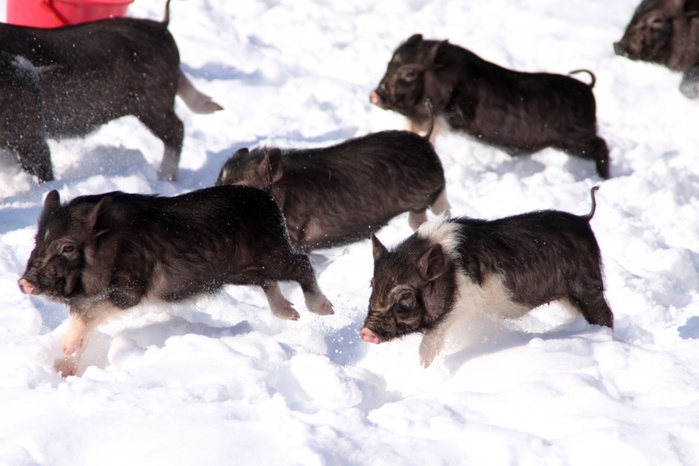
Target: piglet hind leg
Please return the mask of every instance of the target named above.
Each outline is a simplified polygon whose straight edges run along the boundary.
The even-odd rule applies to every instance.
[[[306,254],[294,251],[289,244],[277,244],[268,247],[265,259],[267,262],[265,267],[256,269],[256,273],[264,283],[263,288],[267,287],[270,291],[265,290],[270,301],[270,306],[277,305],[271,309],[279,317],[285,318],[284,315],[292,315],[289,311],[285,311],[279,298],[281,294],[278,290],[274,290],[277,281],[295,281],[301,286],[307,308],[312,312],[321,315],[329,315],[334,313],[332,305],[322,292],[318,284],[309,258]]]
[[[304,291],[304,295],[306,306],[313,313],[320,315],[334,315],[333,305],[317,287],[315,291]]]
[[[312,312],[319,315],[334,315],[333,306],[322,292],[318,284],[309,258],[306,254],[300,253],[290,253],[290,257],[285,271],[286,279],[295,281],[299,283],[303,291],[306,307]]]
[[[14,147],[19,155],[19,160],[20,164],[24,170],[38,178],[38,181],[42,183],[54,180],[51,162],[49,146],[43,138],[30,138],[28,137]]]
[[[281,291],[277,282],[269,281],[262,285],[263,291],[265,292],[271,312],[277,317],[286,320],[299,320],[300,316],[298,312],[294,308],[292,303],[285,299]]]
[[[570,142],[560,147],[562,150],[571,155],[594,161],[597,173],[602,179],[606,180],[610,178],[610,165],[609,150],[605,140],[596,136],[591,139],[587,139],[582,141]]]
[[[430,210],[436,215],[450,217],[451,213],[451,206],[447,198],[446,192],[446,188],[444,188],[437,197],[430,207]]]
[[[427,218],[426,211],[422,210],[423,211],[413,211],[409,212],[409,216],[408,221],[410,226],[413,231],[420,227],[423,223],[427,222]]]
[[[613,327],[614,317],[612,311],[604,297],[601,286],[590,286],[581,289],[569,297],[571,304],[578,309],[583,316],[590,324],[609,327],[611,330]]]
[[[157,137],[163,141],[164,147],[164,153],[160,168],[158,172],[158,179],[165,181],[177,181],[178,169],[183,143],[184,133],[184,125],[174,112],[174,110],[169,110],[164,113],[152,112],[152,114],[138,116],[144,125]]]

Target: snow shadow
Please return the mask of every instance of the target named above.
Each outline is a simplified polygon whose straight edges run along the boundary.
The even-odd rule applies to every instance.
[[[699,339],[699,316],[693,316],[686,320],[684,325],[680,326],[678,329],[679,336],[683,339]]]
[[[82,154],[78,163],[73,164],[65,168],[60,177],[63,182],[67,182],[85,178],[93,175],[100,174],[108,177],[113,176],[119,176],[142,175],[145,167],[150,167],[150,172],[148,178],[156,179],[156,175],[157,167],[153,167],[139,150],[129,149],[119,146],[109,146],[99,145]]]
[[[68,317],[69,313],[66,305],[49,300],[42,297],[29,296],[32,305],[39,313],[41,317],[43,325],[50,331],[54,330],[64,322]]]
[[[243,72],[232,66],[221,63],[209,63],[196,69],[181,62],[180,68],[190,77],[208,80],[235,80],[250,84],[258,85],[266,83],[264,76],[259,70],[249,73]]]
[[[42,206],[41,205],[30,207],[12,207],[0,209],[0,234],[21,229],[30,226],[36,226],[36,222],[42,210]],[[20,200],[14,197],[5,200],[9,203]],[[29,237],[28,242],[33,244],[33,237]],[[31,218],[31,221],[26,220]]]
[[[324,339],[327,349],[327,357],[336,364],[341,365],[353,365],[366,355],[368,345],[363,342],[358,334],[362,324],[353,323],[325,334]]]
[[[201,323],[192,322],[184,318],[176,316],[172,316],[165,321],[152,323],[142,326],[121,330],[115,337],[130,340],[139,347],[146,348],[151,346],[160,347],[164,346],[166,341],[172,337],[187,335],[191,334],[203,336],[216,339],[238,336],[253,331],[251,324],[247,321],[242,321],[232,326],[222,327],[216,327]]]
[[[82,374],[89,366],[95,366],[103,369],[111,365],[118,367],[128,365],[129,361],[133,361],[141,358],[149,348],[163,348],[170,338],[188,335],[198,335],[214,339],[218,339],[246,334],[254,330],[248,321],[242,321],[232,326],[224,327],[214,327],[201,323],[194,323],[180,317],[172,316],[166,320],[130,328],[122,329],[111,335],[98,329],[91,338],[80,363],[78,374]]]
[[[551,340],[566,339],[593,331],[594,327],[589,324],[583,317],[576,318],[545,331],[528,331],[524,329],[517,328],[517,321],[500,320],[487,317],[482,317],[471,322],[468,332],[461,332],[469,335],[468,339],[452,346],[457,350],[452,353],[446,355],[444,359],[444,366],[451,375],[455,374],[466,362],[477,357],[496,353],[512,348],[527,345],[532,339]]]
[[[228,159],[240,149],[253,147],[259,145],[263,139],[259,138],[255,140],[236,143],[228,148],[221,151],[215,152],[207,151],[207,155],[205,163],[200,167],[195,170],[180,168],[177,184],[183,188],[188,189],[200,189],[205,187],[214,186],[222,167]]]

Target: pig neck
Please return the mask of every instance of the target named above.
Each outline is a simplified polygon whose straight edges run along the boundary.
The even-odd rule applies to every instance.
[[[456,268],[453,263],[450,263],[448,269],[443,275],[426,285],[422,292],[422,297],[425,308],[422,327],[424,331],[430,331],[435,328],[440,326],[447,320],[454,310],[457,297],[456,292],[458,288]]]
[[[668,68],[678,71],[685,71],[699,62],[699,55],[697,52],[699,36],[699,21],[689,20],[673,20],[673,29],[671,50],[675,53],[671,53],[667,63]]]

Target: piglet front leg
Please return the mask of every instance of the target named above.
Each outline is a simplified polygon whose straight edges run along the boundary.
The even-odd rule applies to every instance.
[[[88,322],[79,315],[75,313],[71,313],[69,326],[63,340],[62,351],[65,357],[58,359],[54,362],[54,368],[64,377],[76,375],[78,365],[88,337]]]
[[[444,345],[446,329],[444,324],[427,331],[424,336],[420,345],[419,352],[421,365],[425,368],[429,367],[437,356],[441,351]]]
[[[55,361],[54,366],[55,370],[65,377],[76,375],[79,362],[82,355],[92,333],[97,326],[104,321],[112,314],[115,309],[109,302],[101,302],[89,306],[85,308],[75,309],[71,309],[69,325],[63,340],[62,351],[65,356]]]

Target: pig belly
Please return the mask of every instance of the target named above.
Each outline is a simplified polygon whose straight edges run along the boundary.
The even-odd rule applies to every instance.
[[[451,313],[455,319],[451,322],[455,325],[459,319],[478,314],[488,314],[506,318],[520,318],[532,309],[530,307],[514,301],[510,291],[506,287],[502,276],[498,274],[488,275],[480,286],[464,275],[459,274],[457,281],[457,293],[458,297]]]

